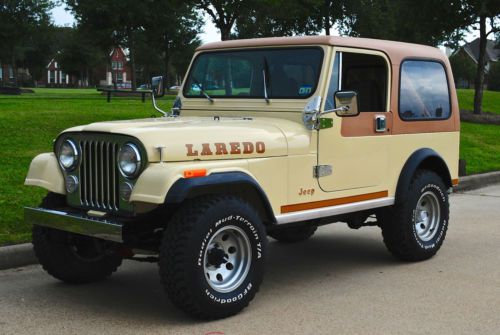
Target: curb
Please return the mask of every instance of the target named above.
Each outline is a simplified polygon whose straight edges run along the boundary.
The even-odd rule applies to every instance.
[[[29,265],[38,263],[34,253],[32,243],[27,243],[23,244],[14,245],[10,246],[0,247],[0,270],[11,268],[20,267],[25,265]]]
[[[462,192],[470,190],[476,189],[487,186],[493,184],[500,183],[500,171],[492,172],[474,175],[461,177],[458,185],[453,188],[455,192]]]

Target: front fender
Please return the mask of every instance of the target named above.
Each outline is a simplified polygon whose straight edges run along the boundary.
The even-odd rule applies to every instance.
[[[38,186],[46,189],[51,192],[62,194],[66,194],[64,178],[60,168],[56,157],[54,153],[42,153],[35,157],[32,161],[24,184],[31,186]]]
[[[249,172],[247,160],[230,160],[228,161],[199,161],[189,162],[167,163],[152,163],[142,172],[133,189],[130,200],[132,202],[142,202],[154,204],[164,204],[167,194],[174,184],[179,180],[184,178],[184,170],[207,169],[207,176],[215,173],[228,172],[241,172],[246,174],[255,179],[255,177]]]

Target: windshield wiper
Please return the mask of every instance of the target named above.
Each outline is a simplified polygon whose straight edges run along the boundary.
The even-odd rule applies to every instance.
[[[269,79],[270,81],[269,73],[269,69],[267,59],[264,55],[264,67],[262,72],[263,74],[263,81],[264,93],[264,97],[265,101],[269,104],[270,102],[270,100],[268,96],[268,92],[267,88]]]
[[[201,93],[212,103],[214,102],[214,99],[207,94],[204,90],[201,84],[195,77],[190,77],[192,78],[192,82],[199,88]]]

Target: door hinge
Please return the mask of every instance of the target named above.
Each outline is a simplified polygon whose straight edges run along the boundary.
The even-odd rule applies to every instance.
[[[330,165],[318,165],[313,167],[313,174],[315,178],[318,178],[327,176],[332,174],[332,166]]]
[[[318,128],[321,129],[325,129],[332,128],[333,126],[333,119],[331,118],[320,118]]]

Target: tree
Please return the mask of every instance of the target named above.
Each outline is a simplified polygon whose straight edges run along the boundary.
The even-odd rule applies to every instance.
[[[200,0],[195,3],[196,7],[202,10],[209,15],[215,25],[221,31],[221,40],[229,40],[231,36],[231,32],[237,19],[245,16],[248,12],[252,5],[253,1],[235,0]]]
[[[76,77],[80,80],[81,85],[87,86],[91,81],[91,74],[95,68],[99,66],[103,61],[106,62],[106,53],[101,50],[98,45],[94,44],[93,36],[91,35],[80,26],[75,26],[77,27],[71,28],[64,27],[59,29],[67,30],[65,34],[60,34],[59,43],[60,45],[57,51],[57,58],[62,67],[67,73]]]
[[[463,14],[463,5],[461,1],[447,2],[443,1],[423,0],[418,1],[408,0],[393,1],[389,0],[351,0],[344,3],[343,11],[344,15],[340,23],[340,31],[347,35],[410,42],[435,46],[443,43],[456,46],[463,36],[463,28],[467,21]]]
[[[152,0],[151,7],[155,10],[150,10],[145,18],[143,37],[143,50],[141,58],[150,70],[149,72],[154,69],[155,57],[160,57],[162,65],[160,71],[167,75],[167,85],[174,84],[174,79],[181,69],[174,66],[173,72],[170,67],[174,64],[178,65],[186,61],[190,61],[195,48],[200,44],[197,34],[201,28],[202,22],[196,9],[192,1],[172,0]]]
[[[461,50],[448,57],[452,68],[452,69],[455,82],[458,82],[458,80],[462,80],[467,82],[467,89],[474,81],[476,66],[474,62],[469,55],[465,54],[466,53]]]
[[[468,19],[467,24],[476,30],[479,30],[479,55],[477,65],[475,81],[474,110],[474,114],[482,114],[482,105],[484,85],[486,58],[486,51],[487,39],[490,34],[500,33],[500,2],[497,0],[469,0],[465,2],[464,12]],[[489,21],[491,29],[487,30],[487,21]]]
[[[132,89],[136,90],[136,65],[135,61],[136,53],[136,43],[137,35],[141,33],[144,29],[145,18],[149,10],[149,1],[125,0],[109,0],[105,1],[97,0],[87,0],[83,1],[73,0],[65,0],[67,5],[72,11],[79,23],[86,29],[94,33],[96,41],[103,46],[107,46],[108,51],[114,47],[123,46],[128,48],[131,67],[131,79]]]
[[[5,0],[0,3],[0,57],[3,61],[11,64],[14,68],[14,82],[17,83],[17,66],[19,62],[24,60],[25,54],[27,49],[36,47],[37,41],[40,45],[43,41],[37,39],[42,37],[37,34],[51,25],[50,20],[50,11],[53,7],[52,1],[48,0]]]
[[[497,61],[491,65],[488,74],[488,89],[491,90],[496,91],[500,91],[500,61]]]
[[[264,37],[319,34],[318,33],[324,28],[329,30],[335,20],[332,15],[333,11],[333,3],[338,4],[340,1],[320,0],[286,1],[287,0],[254,0],[245,15],[241,16],[236,22],[235,31],[234,35],[238,38],[249,38]]]

